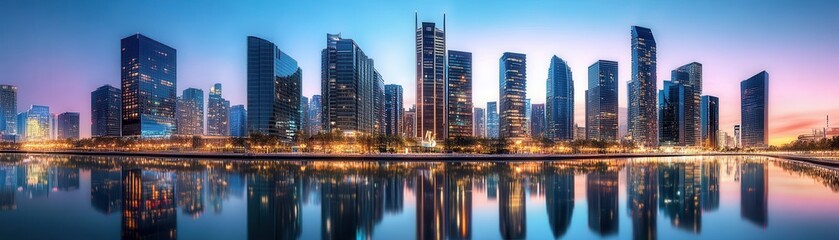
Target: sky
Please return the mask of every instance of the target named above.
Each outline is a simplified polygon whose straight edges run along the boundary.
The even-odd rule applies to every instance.
[[[835,72],[839,58],[839,1],[718,1],[443,1],[437,0],[371,1],[157,1],[57,1],[4,0],[0,4],[0,83],[18,85],[18,111],[24,111],[34,104],[49,105],[53,113],[80,112],[82,137],[90,136],[90,92],[105,84],[119,86],[120,39],[139,32],[178,50],[177,86],[179,96],[184,88],[197,87],[207,92],[213,83],[223,83],[224,95],[233,104],[246,104],[246,37],[252,35],[272,41],[297,61],[303,70],[303,96],[320,95],[320,51],[326,46],[326,33],[341,33],[344,38],[354,39],[367,55],[373,59],[386,84],[402,84],[406,109],[415,102],[415,69],[414,14],[418,12],[419,20],[441,24],[446,13],[447,49],[473,52],[473,101],[476,108],[498,99],[498,62],[503,52],[527,53],[527,96],[534,103],[544,103],[549,57],[556,55],[567,61],[571,68],[575,83],[576,123],[584,125],[584,92],[587,87],[587,67],[599,59],[619,61],[619,106],[626,106],[626,84],[631,76],[630,27],[636,25],[651,28],[657,42],[658,88],[669,78],[671,70],[696,60],[704,66],[703,94],[720,97],[720,129],[733,135],[733,126],[740,121],[739,82],[764,70],[769,73],[770,144],[779,145],[794,140],[797,136],[825,126],[825,116],[834,116],[834,126],[839,126],[839,80]]]

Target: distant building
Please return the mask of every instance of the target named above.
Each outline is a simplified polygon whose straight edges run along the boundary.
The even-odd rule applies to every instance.
[[[235,137],[248,137],[247,128],[247,111],[244,105],[235,105],[230,107],[230,111],[229,118],[230,136]]]
[[[394,84],[385,85],[385,135],[390,136],[401,136],[404,130],[403,121],[404,116],[403,109],[403,91],[402,86]]]
[[[701,96],[700,111],[701,120],[700,123],[702,146],[706,148],[716,148],[720,147],[719,126],[719,99],[714,96],[704,95],[706,96]]]
[[[326,47],[322,52],[322,68],[321,94],[323,103],[322,122],[323,129],[327,131],[340,131],[346,133],[362,133],[371,134],[375,132],[376,122],[376,91],[378,79],[373,60],[364,53],[354,40],[342,38],[339,34],[327,34]]]
[[[280,137],[281,141],[287,144],[295,142],[295,135],[300,126],[299,104],[302,93],[302,71],[298,66],[297,61],[284,53],[273,43],[257,37],[248,36],[248,58],[247,97],[248,115],[247,126],[249,134],[262,134]]]
[[[659,110],[658,119],[659,145],[664,146],[685,146],[685,137],[684,126],[686,122],[685,117],[685,109],[684,100],[690,90],[683,85],[673,81],[663,81],[663,88],[659,93]]]
[[[17,123],[16,119],[17,109],[17,87],[10,85],[0,85],[0,134],[5,135],[17,135]]]
[[[21,112],[17,114],[17,133],[18,135],[17,139],[24,141],[26,140],[26,129],[28,117],[28,111],[24,112]]]
[[[474,137],[485,138],[486,136],[486,116],[485,111],[483,108],[479,108],[475,107],[473,113],[473,135]]]
[[[448,137],[460,137],[471,136],[473,131],[472,112],[473,103],[472,102],[472,54],[467,52],[448,50],[448,63],[447,108],[447,122],[448,126],[447,133]]]
[[[525,122],[526,120],[525,115],[526,111],[525,107],[526,101],[526,54],[508,52],[503,54],[499,61],[500,66],[499,93],[499,107],[498,111],[499,119],[498,125],[499,131],[499,136],[503,138],[522,138],[526,136]]]
[[[497,108],[497,102],[488,102],[486,112],[487,112],[486,127],[486,134],[488,138],[499,138],[499,116]]]
[[[618,63],[613,61],[600,60],[590,66],[589,65],[588,85],[588,90],[586,90],[586,139],[592,140],[617,141],[618,129]]]
[[[742,147],[741,142],[741,125],[735,125],[734,128],[734,147],[736,148],[740,148]]]
[[[681,118],[685,119],[680,125],[680,132],[682,132],[683,146],[702,146],[701,127],[701,113],[699,109],[701,104],[702,82],[702,64],[696,62],[692,62],[676,69],[671,72],[671,79],[684,87],[685,92],[681,102],[683,110]]]
[[[769,132],[768,129],[768,111],[769,107],[768,102],[768,73],[763,71],[741,82],[741,118],[742,130],[741,143],[743,148],[763,148],[768,147]]]
[[[404,136],[408,138],[416,138],[417,134],[416,135],[417,127],[417,121],[416,110],[415,106],[412,106],[411,108],[404,112],[403,124],[404,126]]]
[[[545,128],[546,124],[545,113],[545,104],[532,104],[531,117],[530,125],[531,137],[536,138],[540,138],[545,136]]]
[[[373,133],[379,135],[385,135],[385,96],[384,81],[381,75],[378,71],[374,69],[373,94],[373,108],[372,106],[373,114]]]
[[[121,89],[108,85],[104,85],[91,92],[91,135],[94,137],[116,137],[121,136]]]
[[[657,89],[656,52],[656,42],[650,29],[636,26],[632,26],[631,31],[632,76],[631,80],[628,84],[628,133],[633,141],[642,146],[652,147],[657,146],[658,129],[657,124],[657,104],[656,93]]]
[[[306,96],[301,96],[300,107],[300,116],[301,130],[306,138],[312,135],[309,131],[309,115],[309,100]]]
[[[527,136],[531,136],[531,131],[530,127],[532,118],[531,113],[532,115],[532,107],[531,100],[532,99],[528,98],[525,101],[525,116],[524,127],[525,135]]]
[[[571,69],[564,60],[556,56],[552,56],[548,73],[545,109],[546,107],[546,126],[545,133],[547,137],[555,140],[568,141],[574,139],[574,83]]]
[[[25,132],[25,137],[26,141],[37,141],[50,140],[51,127],[51,116],[48,106],[32,105],[31,107],[25,115]]]
[[[170,137],[174,132],[176,122],[175,117],[177,98],[176,94],[177,74],[177,57],[175,49],[140,34],[135,34],[121,40],[122,130],[122,136],[128,136],[150,138]]]
[[[307,127],[309,128],[308,132],[312,135],[314,135],[321,132],[322,126],[321,119],[322,103],[321,99],[321,95],[313,95],[309,104],[308,111],[309,109]]]
[[[58,126],[57,125],[58,133],[58,139],[68,139],[79,140],[79,112],[64,112],[66,113],[59,114],[57,118]]]
[[[575,124],[574,127],[575,131],[574,132],[574,140],[585,140],[587,139],[586,134],[586,127],[580,127]]]
[[[209,136],[228,136],[229,132],[228,117],[230,105],[229,101],[222,97],[222,86],[220,83],[216,83],[210,90],[208,97],[207,132]],[[299,119],[295,121],[299,122]]]
[[[178,99],[176,107],[176,118],[177,134],[187,136],[204,135],[204,112],[203,108],[204,104],[203,92],[201,89],[189,88],[184,90],[182,94]]]
[[[416,137],[423,137],[427,132],[431,132],[437,141],[442,140],[446,137],[445,132],[447,127],[446,94],[447,83],[446,78],[446,45],[445,16],[444,14],[443,25],[443,29],[437,28],[436,24],[432,22],[423,22],[420,24],[415,15],[416,63],[416,114],[417,124]]]

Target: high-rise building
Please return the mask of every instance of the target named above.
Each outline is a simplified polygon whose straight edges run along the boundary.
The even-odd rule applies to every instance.
[[[309,104],[308,111],[309,109],[308,117],[308,121],[307,125],[309,129],[308,132],[312,135],[314,135],[321,132],[322,127],[321,120],[321,112],[322,108],[321,99],[321,95],[313,95]]]
[[[10,85],[0,85],[0,134],[5,135],[17,135],[17,123],[16,119],[17,109],[17,87]]]
[[[486,110],[487,114],[486,125],[486,136],[489,138],[499,138],[499,116],[497,108],[497,102],[488,102]]]
[[[690,91],[685,86],[674,81],[663,81],[663,88],[659,93],[659,113],[658,117],[659,137],[660,145],[665,146],[686,146],[685,135],[686,114],[685,99],[688,95]]]
[[[589,66],[588,87],[586,91],[586,138],[590,140],[617,141],[618,127],[618,63],[613,61],[600,60]]]
[[[384,81],[381,75],[378,71],[374,69],[373,94],[373,108],[372,106],[373,114],[373,133],[376,134],[381,135],[385,134],[385,96]]]
[[[79,125],[80,121],[78,112],[66,112],[58,115],[57,120],[58,124],[57,129],[57,139],[71,139],[75,140],[79,139]]]
[[[531,113],[532,107],[530,98],[525,99],[525,116],[524,127],[525,135],[527,136],[531,136],[531,131],[530,127],[531,123]]]
[[[706,96],[701,96],[700,113],[701,117],[700,126],[701,132],[702,146],[706,148],[716,148],[720,147],[720,143],[718,142],[719,136],[719,99],[714,96],[704,95]]]
[[[471,136],[473,128],[472,115],[472,56],[471,52],[467,52],[448,50],[447,103],[447,122],[448,126],[447,133],[448,137],[460,137]]]
[[[576,124],[574,125],[575,129],[574,136],[574,140],[583,140],[587,139],[586,131],[586,127],[580,127]]]
[[[235,137],[247,137],[247,111],[244,105],[235,105],[230,108],[229,118],[230,136]]]
[[[25,127],[25,137],[26,141],[35,141],[50,140],[51,127],[51,115],[48,106],[32,105],[28,111],[25,115],[25,119],[23,123]]]
[[[682,132],[683,146],[701,146],[701,139],[700,120],[701,114],[699,110],[700,106],[702,87],[702,64],[696,62],[692,62],[676,69],[671,72],[671,79],[684,87],[685,94],[681,99],[681,104],[684,110],[682,113],[684,122],[680,124],[680,132]]]
[[[404,136],[408,138],[416,138],[417,124],[416,106],[412,106],[411,108],[405,111],[404,112],[403,124],[404,126]]]
[[[657,125],[657,108],[656,93],[657,89],[656,60],[656,42],[650,29],[636,26],[632,26],[631,32],[632,74],[632,78],[628,85],[628,134],[634,142],[643,146],[652,147],[657,145],[658,128]]]
[[[526,101],[526,54],[505,52],[500,59],[499,98],[499,136],[503,138],[522,138],[526,136],[525,126],[526,120],[525,115],[526,111],[525,107]]]
[[[108,85],[104,85],[91,92],[91,135],[94,137],[112,137],[121,136],[121,89]]]
[[[309,100],[306,96],[301,96],[300,107],[300,116],[301,130],[306,138],[312,135],[309,131],[308,121],[309,117]]]
[[[390,136],[401,136],[404,130],[403,121],[403,91],[402,86],[394,84],[385,85],[385,135]]]
[[[220,83],[216,83],[210,90],[208,97],[207,131],[208,135],[215,136],[228,136],[229,134],[228,116],[230,107],[230,102],[222,97],[222,86]],[[295,121],[299,123],[299,119]]]
[[[299,104],[302,93],[302,71],[295,60],[280,50],[274,43],[257,37],[248,36],[248,82],[247,99],[248,115],[247,126],[249,134],[263,134],[277,136],[286,144],[294,143],[296,132],[299,128]]]
[[[479,108],[475,107],[473,113],[473,136],[476,137],[482,138],[486,137],[486,118],[485,111],[483,108]]]
[[[565,141],[574,140],[574,84],[571,70],[565,61],[555,55],[551,59],[548,75],[546,92],[547,92],[545,107],[546,107],[546,124],[545,133],[546,137],[556,140]]]
[[[175,117],[177,98],[176,94],[177,74],[176,50],[141,34],[135,34],[121,40],[121,79],[122,101],[122,136],[128,136],[150,138],[168,137],[175,132]]]
[[[17,114],[17,129],[18,139],[25,141],[26,139],[26,129],[28,117],[28,111],[24,111]]]
[[[532,104],[531,117],[530,125],[531,137],[536,138],[540,138],[545,136],[546,117],[545,114],[545,104]]]
[[[768,131],[768,82],[769,76],[766,71],[763,71],[741,82],[741,119],[742,129],[741,144],[743,148],[761,148],[768,147],[769,132]]]
[[[431,132],[438,141],[444,139],[447,126],[446,93],[447,82],[445,73],[446,69],[446,47],[445,14],[443,17],[443,29],[437,28],[435,23],[431,22],[423,22],[419,25],[418,16],[415,15],[416,43],[416,103],[417,125],[416,137],[423,137],[427,132]]]
[[[182,94],[178,99],[176,107],[176,119],[177,133],[180,135],[191,136],[204,134],[204,109],[203,111],[204,101],[203,92],[201,89],[189,88],[184,90]]]
[[[739,148],[742,147],[741,142],[741,125],[735,125],[734,128],[734,146],[735,148]]]
[[[327,34],[327,46],[322,52],[322,79],[321,86],[323,106],[322,125],[325,131],[341,131],[345,133],[363,133],[370,134],[374,133],[377,121],[376,110],[376,92],[378,79],[373,60],[364,53],[354,40],[342,38],[339,34]]]

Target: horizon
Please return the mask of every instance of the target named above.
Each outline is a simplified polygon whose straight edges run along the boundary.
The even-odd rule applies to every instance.
[[[649,10],[643,9],[645,3],[588,3],[544,2],[520,4],[479,4],[463,2],[430,1],[403,3],[352,2],[358,8],[348,11],[339,5],[327,4],[325,8],[317,2],[342,3],[337,1],[250,4],[181,2],[26,2],[10,1],[0,3],[3,19],[0,28],[6,37],[0,38],[0,83],[18,86],[18,113],[33,105],[47,105],[52,113],[79,112],[81,137],[90,137],[90,92],[103,85],[119,86],[119,40],[137,32],[176,49],[179,56],[177,94],[190,87],[207,91],[215,82],[224,85],[224,96],[233,105],[246,104],[246,37],[256,36],[273,42],[298,62],[303,72],[303,96],[320,95],[320,52],[325,46],[326,33],[338,33],[353,40],[373,59],[386,84],[398,84],[404,88],[404,108],[409,108],[415,101],[414,14],[418,13],[420,22],[434,22],[441,26],[446,15],[446,49],[473,53],[473,107],[486,108],[486,102],[498,100],[498,60],[505,51],[528,54],[527,96],[534,104],[545,103],[545,81],[551,56],[556,55],[568,63],[575,77],[575,122],[583,127],[583,93],[587,87],[587,67],[598,59],[617,61],[619,66],[619,108],[626,108],[626,84],[630,79],[630,26],[650,27],[658,45],[658,88],[669,78],[671,70],[691,62],[703,63],[703,95],[717,96],[720,101],[720,130],[733,135],[732,126],[740,123],[740,82],[762,71],[769,72],[769,141],[771,145],[782,145],[824,126],[826,115],[839,116],[835,94],[839,87],[831,77],[830,67],[839,60],[839,28],[838,3],[829,1],[788,4],[751,4],[759,1],[728,3],[720,1],[699,4],[677,3],[657,3]],[[526,18],[505,18],[503,14],[518,10],[530,13]],[[301,8],[279,14],[271,9]],[[158,12],[150,19],[139,19],[151,11]],[[366,13],[377,17],[355,18]],[[624,123],[626,118],[624,110],[619,118]],[[719,35],[706,34],[714,29]]]

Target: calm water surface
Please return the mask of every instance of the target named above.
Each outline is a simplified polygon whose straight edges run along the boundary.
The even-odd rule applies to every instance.
[[[379,239],[578,239],[601,238],[639,239],[835,239],[839,225],[839,171],[784,160],[761,157],[695,157],[539,162],[517,162],[397,163],[393,162],[247,161],[196,160],[159,158],[0,154],[0,239]]]

